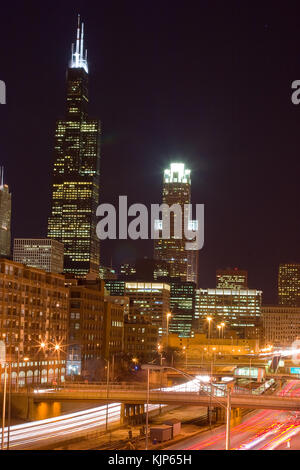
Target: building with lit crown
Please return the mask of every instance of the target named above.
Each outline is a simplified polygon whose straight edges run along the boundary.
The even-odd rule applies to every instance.
[[[163,189],[163,195],[162,202],[170,208],[174,204],[178,204],[181,208],[181,215],[170,212],[170,238],[162,238],[163,220],[156,220],[155,225],[159,233],[159,237],[154,243],[154,255],[155,259],[168,262],[169,268],[169,276],[178,278],[184,281],[190,281],[198,284],[198,250],[186,250],[185,245],[187,240],[184,235],[184,222],[185,218],[184,211],[184,205],[191,203],[191,171],[185,168],[184,163],[171,163],[170,168],[164,170]],[[179,216],[182,229],[182,236],[177,238],[175,227],[177,221]],[[197,222],[189,220],[189,228]],[[164,208],[162,212],[162,217],[168,212]]]
[[[217,270],[216,277],[217,284],[216,285],[217,288],[242,289],[248,289],[248,275],[247,271],[236,268],[232,269],[229,268],[224,270],[221,269]]]
[[[100,244],[96,234],[96,210],[99,203],[100,153],[100,122],[96,119],[91,119],[88,113],[88,67],[86,51],[84,53],[84,36],[83,25],[78,17],[77,35],[75,49],[72,45],[72,52],[70,65],[67,71],[67,90],[65,118],[58,121],[56,125],[54,159],[52,182],[52,198],[51,213],[48,223],[48,237],[64,243],[64,272],[73,274],[78,277],[83,277],[90,272],[99,275],[100,257]]]

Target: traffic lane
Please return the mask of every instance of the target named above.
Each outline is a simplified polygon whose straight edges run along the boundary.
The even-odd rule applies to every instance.
[[[268,410],[252,411],[251,416],[247,415],[240,424],[231,429],[231,448],[238,448],[244,443],[246,444],[260,436],[262,437],[260,442],[269,437],[273,439],[273,433],[279,435],[281,426],[292,417],[290,412]],[[225,448],[225,426],[221,426],[223,427],[201,434],[201,438],[197,437],[185,440],[179,444],[170,447],[170,449],[187,450],[198,450],[202,449],[213,450],[220,450]],[[282,396],[289,395],[295,396],[300,394],[300,384],[299,380],[292,380],[287,382],[281,390],[276,393]],[[271,428],[274,423],[278,426],[278,429]]]
[[[254,411],[242,418],[241,423],[231,428],[231,447],[238,447],[243,441],[247,441],[257,433],[270,426],[281,412],[282,411],[264,410],[257,411]],[[225,424],[215,429],[206,431],[199,436],[195,436],[172,446],[168,447],[168,449],[179,450],[225,450]]]

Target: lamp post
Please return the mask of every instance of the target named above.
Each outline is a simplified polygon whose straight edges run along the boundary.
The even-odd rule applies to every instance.
[[[172,316],[170,312],[168,313],[167,314],[167,348],[169,345],[169,320],[171,316]]]
[[[38,378],[39,386],[41,383],[41,379],[42,379],[41,375],[40,358],[40,352],[42,349],[43,353],[45,352],[46,344],[47,343],[43,342],[41,343],[40,344],[40,348],[38,358]],[[47,376],[47,380],[48,382],[48,378]]]
[[[225,323],[223,322],[221,323],[222,331],[222,338],[224,338],[224,333]]]
[[[226,416],[226,450],[229,450],[230,448],[230,429],[231,409],[231,388],[229,384],[227,386],[227,397]]]
[[[162,350],[161,352],[162,346],[159,344],[158,343],[157,350],[158,348],[158,352],[160,355],[160,366],[162,367],[162,363],[163,359],[162,354]],[[162,384],[162,369],[160,371],[160,390],[161,392]],[[159,414],[161,414],[161,403],[159,406]]]
[[[209,316],[206,318],[208,322],[208,339],[210,339],[211,333],[211,325],[212,317]]]
[[[186,346],[183,346],[183,349],[185,353],[185,368],[187,371],[187,350]]]
[[[222,407],[226,409],[226,427],[225,446],[225,450],[230,450],[230,428],[231,406],[231,388],[233,385],[233,381],[227,383],[227,398],[226,405],[218,400],[215,395],[212,394],[212,389],[225,390],[211,384],[211,391],[209,392],[204,389],[203,388],[203,392],[208,395],[218,403]],[[142,369],[147,369],[148,374],[147,397],[147,409],[148,411],[149,397],[149,373],[150,369],[160,369],[160,366],[155,366],[151,364],[142,365]],[[195,377],[188,374],[176,368],[167,366],[166,365],[165,369],[171,369],[176,371],[180,373],[185,377],[189,379],[195,380]],[[148,440],[146,436],[146,451],[148,444]],[[147,414],[146,416],[146,424],[147,422]],[[199,379],[199,384],[201,382]]]
[[[4,382],[3,399],[2,418],[2,436],[1,449],[4,450],[4,439],[5,421],[6,403],[6,397],[7,379],[7,364],[5,361],[4,374]]]
[[[60,385],[61,379],[61,372],[60,357],[60,353],[61,349],[59,344],[55,344],[55,351],[57,352],[58,362],[58,378],[57,382],[59,386]]]
[[[148,442],[149,424],[149,404],[150,386],[150,370],[148,367],[147,372],[147,395],[146,414],[146,433],[145,446],[145,450],[148,450]]]
[[[108,404],[109,388],[109,384],[110,366],[110,362],[109,360],[105,360],[107,361],[107,379],[106,396],[107,400],[106,413],[106,433],[108,430],[108,409],[109,405]]]

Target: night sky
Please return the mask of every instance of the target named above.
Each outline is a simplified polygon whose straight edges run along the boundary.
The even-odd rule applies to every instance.
[[[84,20],[89,63],[90,95],[90,115],[102,120],[101,173],[101,202],[115,203],[119,195],[128,195],[129,201],[148,204],[161,202],[162,171],[172,161],[184,161],[192,171],[192,203],[205,203],[205,245],[200,254],[200,287],[215,287],[215,268],[238,266],[249,271],[249,287],[263,289],[265,303],[276,302],[277,269],[280,262],[300,260],[299,233],[300,107],[291,103],[291,82],[300,78],[300,9],[296,2],[204,1],[193,2],[129,0],[99,2],[6,2],[1,5],[0,53],[1,60],[0,79],[7,83],[7,105],[0,105],[0,164],[5,166],[6,180],[13,194],[13,237],[34,237],[45,236],[50,207],[50,177],[52,166],[55,120],[64,116],[65,98],[65,75],[75,37],[78,12]],[[114,264],[152,254],[153,241],[102,242],[102,264]]]

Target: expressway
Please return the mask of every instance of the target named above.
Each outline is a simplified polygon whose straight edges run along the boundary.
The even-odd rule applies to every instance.
[[[300,413],[291,411],[271,410],[261,410],[252,412],[245,417],[242,422],[231,429],[231,450],[270,450],[279,449],[283,450],[296,449],[300,449]],[[223,425],[217,429],[203,433],[199,436],[194,437],[183,441],[179,444],[168,447],[167,449],[190,450],[225,450],[225,429]],[[282,397],[300,397],[300,380],[290,380],[285,385],[281,391],[276,394]]]

